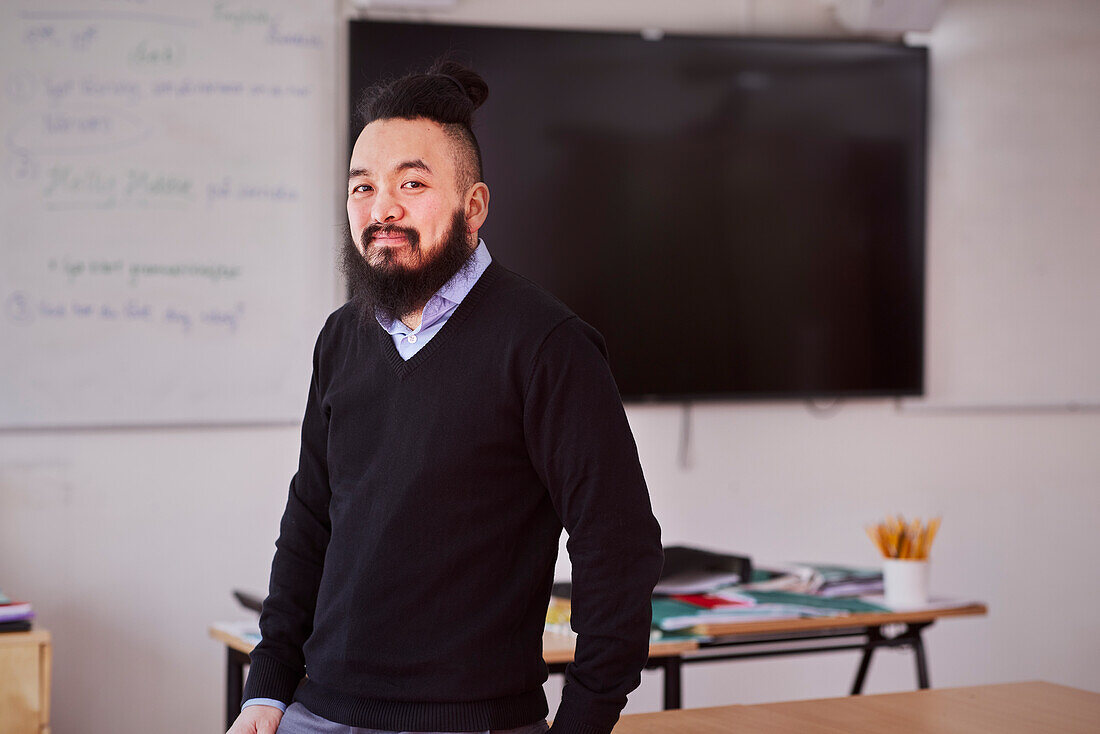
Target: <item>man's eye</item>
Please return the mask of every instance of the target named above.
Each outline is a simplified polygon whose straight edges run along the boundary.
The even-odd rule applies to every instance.
[[[352,189],[353,193],[358,193],[365,192],[371,190],[370,186],[365,184],[361,184],[356,186]]]
[[[409,181],[404,184],[404,187],[409,188],[423,188],[423,183],[416,181]]]

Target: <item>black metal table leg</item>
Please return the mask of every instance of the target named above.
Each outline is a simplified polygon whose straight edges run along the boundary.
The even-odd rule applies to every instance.
[[[914,631],[912,643],[912,648],[915,653],[918,688],[924,690],[930,687],[926,656],[920,629],[919,627]]]
[[[240,712],[243,692],[243,667],[250,662],[249,656],[236,650],[227,647],[226,719],[226,730],[231,727]]]
[[[682,662],[680,656],[671,656],[663,659],[664,677],[664,710],[680,709],[682,705],[681,700],[682,687],[681,679]]]
[[[871,659],[877,643],[881,641],[882,637],[880,628],[875,627],[868,630],[867,647],[864,649],[854,682],[852,686],[850,695],[860,695],[868,672]]]

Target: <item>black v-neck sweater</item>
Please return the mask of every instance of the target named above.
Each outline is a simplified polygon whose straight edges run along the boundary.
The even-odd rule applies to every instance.
[[[299,469],[290,486],[260,624],[262,639],[253,652],[244,696],[298,701],[322,717],[350,726],[413,731],[479,731],[519,727],[547,716],[541,640],[561,529],[566,528],[573,571],[572,625],[579,637],[552,731],[603,734],[611,731],[647,659],[651,591],[659,576],[662,558],[660,539],[634,443],[599,334],[540,288],[493,262],[437,335],[407,362],[400,357],[391,338],[374,322],[362,324],[350,303],[330,316],[317,341],[303,428]]]

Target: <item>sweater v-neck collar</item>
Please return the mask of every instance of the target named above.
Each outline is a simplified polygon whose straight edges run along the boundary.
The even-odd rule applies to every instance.
[[[459,329],[480,300],[487,289],[500,276],[500,266],[493,260],[452,314],[431,340],[407,360],[403,359],[397,349],[392,336],[375,321],[375,326],[382,354],[399,379],[403,379],[442,347],[450,338],[453,332]]]

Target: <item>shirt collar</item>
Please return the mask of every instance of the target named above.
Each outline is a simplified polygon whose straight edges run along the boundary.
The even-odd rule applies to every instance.
[[[478,244],[466,265],[462,268],[437,291],[436,295],[447,300],[453,305],[457,305],[461,303],[491,262],[491,258],[484,241],[479,238]]]
[[[376,319],[383,329],[392,335],[415,333],[434,324],[441,317],[461,303],[488,267],[492,259],[483,240],[479,238],[478,244],[466,264],[447,281],[428,301],[425,305],[420,324],[415,330],[409,328],[399,319],[388,319],[379,312],[376,312]]]

